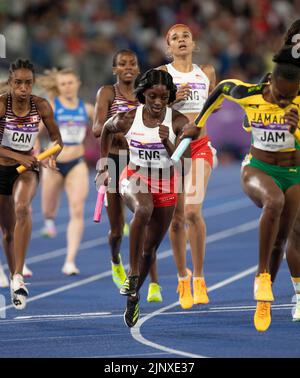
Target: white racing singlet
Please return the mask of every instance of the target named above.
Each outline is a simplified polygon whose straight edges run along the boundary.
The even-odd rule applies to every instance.
[[[12,99],[9,93],[7,100],[6,112],[4,116],[0,118],[0,145],[18,151],[28,152],[33,148],[35,141],[39,131],[39,125],[41,118],[31,95],[30,102],[31,108],[29,113],[25,116],[17,116],[13,113],[12,108]]]
[[[187,99],[176,103],[172,105],[172,108],[179,111],[183,113],[197,113],[201,112],[204,104],[208,97],[209,91],[209,79],[199,66],[193,63],[193,70],[186,73],[178,71],[170,64],[166,65],[168,73],[172,76],[174,84],[178,87],[182,85],[187,84],[190,86],[191,90],[190,94]]]
[[[137,107],[135,116],[131,128],[125,136],[129,146],[130,157],[130,161],[137,166],[155,168],[168,168],[173,165],[173,164],[167,151],[162,143],[158,132],[160,127],[151,128],[144,125],[143,120],[143,110],[144,104]],[[176,134],[175,136],[172,126],[172,109],[167,106],[165,118],[162,124],[169,128],[169,140],[175,145]]]

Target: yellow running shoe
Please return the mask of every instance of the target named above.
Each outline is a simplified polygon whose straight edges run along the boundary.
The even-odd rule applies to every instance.
[[[198,277],[200,278],[194,278],[193,281],[193,287],[194,299],[193,297],[194,304],[205,304],[209,303],[209,299],[207,294],[207,290],[204,278],[202,277]]]
[[[149,285],[148,289],[148,293],[147,300],[149,302],[162,302],[161,287],[156,283],[151,282]]]
[[[274,301],[274,299],[272,291],[272,286],[271,277],[269,273],[262,273],[257,277],[255,278],[254,287],[254,299],[258,301]]]
[[[120,290],[127,277],[124,267],[122,263],[121,255],[119,255],[120,262],[118,263],[120,264],[115,264],[112,262],[111,261],[112,273],[112,277],[113,281]]]
[[[269,327],[271,323],[271,303],[269,302],[262,302],[258,301],[256,307],[256,309],[254,317],[254,324],[257,331],[262,332],[266,331]]]
[[[125,236],[129,236],[129,233],[130,229],[128,223],[125,223],[123,229],[123,235]]]
[[[193,297],[191,291],[191,278],[189,274],[186,279],[182,279],[178,280],[177,294],[178,292],[179,294],[179,302],[181,306],[183,309],[187,309],[192,307],[194,302]]]

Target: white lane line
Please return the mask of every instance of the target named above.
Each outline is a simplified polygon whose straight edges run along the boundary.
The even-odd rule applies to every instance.
[[[174,349],[166,347],[148,340],[143,337],[141,333],[141,327],[145,322],[161,313],[166,311],[179,305],[179,301],[172,304],[162,308],[140,319],[135,327],[131,328],[131,333],[134,339],[139,342],[143,344],[166,352],[173,353],[187,357],[194,358],[205,358],[205,356],[197,355]],[[258,227],[258,220],[253,220],[236,227],[228,229],[207,237],[207,243],[209,243],[245,232],[249,231]],[[216,284],[208,288],[208,291],[213,291],[245,277],[253,273],[257,270],[257,265],[252,267],[235,275]]]
[[[46,315],[24,316],[17,317],[10,319],[4,319],[0,320],[0,326],[9,324],[30,323],[39,323],[63,321],[89,320],[100,319],[123,318],[123,313],[113,314],[109,312],[106,313],[96,312],[95,313],[81,314],[66,314]],[[202,309],[200,310],[172,311],[158,313],[156,316],[167,316],[176,315],[185,316],[194,315],[222,313],[241,312],[252,312],[255,310],[255,306],[238,306],[234,307],[224,307],[221,309],[216,308]],[[294,308],[296,304],[290,304],[272,305],[272,311],[281,310],[290,310]],[[149,314],[146,313],[141,313],[141,317]]]
[[[27,300],[27,304],[28,303],[51,296],[65,291],[94,282],[100,279],[108,277],[111,275],[111,271],[109,269],[108,271],[98,274],[91,276],[88,278],[77,281],[40,294],[32,297]],[[207,237],[207,243],[209,243],[220,240],[224,239],[231,236],[246,232],[257,227],[258,220],[253,220],[240,225],[240,226],[230,228],[226,230],[221,231]],[[163,259],[168,257],[172,255],[172,250],[170,249],[157,254],[157,259]],[[0,312],[14,307],[10,305],[0,308]],[[126,270],[128,267],[128,263],[124,267]],[[91,243],[96,241],[96,239],[90,241]],[[189,248],[186,249],[189,250]],[[171,306],[174,307],[174,305]]]
[[[179,301],[176,302],[170,305],[164,307],[140,319],[135,327],[131,328],[131,333],[133,338],[144,345],[166,352],[183,356],[191,358],[206,358],[206,356],[194,354],[178,350],[161,345],[148,340],[142,336],[141,332],[141,328],[144,323],[149,320],[156,316],[173,308],[179,305]],[[256,265],[235,275],[216,284],[207,289],[209,291],[213,291],[245,277],[255,272],[258,266]],[[240,228],[243,226],[241,224]]]
[[[35,256],[27,258],[26,262],[31,264],[39,262],[44,261],[61,256],[65,255],[66,253],[66,248],[60,248],[49,252]],[[83,242],[81,244],[79,248],[79,251],[87,250],[88,249],[107,244],[107,237],[100,237],[102,238],[98,238]],[[8,265],[4,263],[3,267],[6,271],[8,269]]]
[[[66,317],[64,318],[73,317],[85,317],[96,316],[111,315],[111,312],[97,312],[93,313],[89,313],[71,314],[54,314],[40,315],[24,316],[20,316],[13,318],[16,320],[23,320],[36,319],[51,318],[55,318],[60,317],[58,318]]]
[[[214,206],[206,208],[203,209],[203,214],[205,218],[207,218],[226,213],[230,211],[238,210],[244,208],[246,208],[254,205],[252,203],[248,198],[240,198],[242,199],[238,199],[226,202],[219,205]]]
[[[159,356],[169,354],[167,353],[161,353],[158,352],[154,353],[148,353],[136,354],[136,353],[133,355],[113,355],[103,356],[105,355],[97,356],[90,356],[86,358],[124,358],[133,357],[131,358],[142,357],[140,358],[147,356]]]
[[[248,198],[236,199],[238,200],[229,201],[219,205],[209,207],[203,210],[203,214],[205,218],[209,218],[215,216],[227,213],[227,212],[232,211],[238,210],[252,206],[252,204]],[[59,224],[56,225],[57,234],[65,232],[69,223],[67,222]],[[85,224],[85,229],[91,227],[95,226],[95,224],[92,220],[92,213],[88,213],[90,214],[86,217]],[[39,230],[34,230],[32,233],[31,240],[40,239],[38,238],[43,238]],[[108,224],[108,218],[106,217],[101,221],[101,225]]]
[[[239,199],[225,203],[219,206],[214,206],[206,209],[207,213],[206,216],[204,211],[205,218],[207,218],[215,216],[231,211],[237,210],[241,208],[246,206],[247,202],[243,200]],[[39,254],[38,256],[29,257],[25,260],[28,264],[32,264],[43,261],[62,256],[66,254],[66,248],[60,248],[43,254]],[[82,242],[79,250],[84,250],[98,246],[105,245],[107,244],[107,236],[99,238],[90,240],[91,241]],[[35,231],[37,236],[32,238],[32,239],[40,237],[39,231]],[[223,234],[217,233],[217,238],[223,238]],[[7,270],[9,265],[5,264],[4,263],[3,268]],[[90,225],[95,225],[92,221],[91,224],[87,224],[86,227]],[[171,249],[167,252],[172,254]],[[211,236],[208,236],[208,243],[209,241]],[[227,230],[224,231],[226,234]],[[168,257],[169,255],[165,256]]]

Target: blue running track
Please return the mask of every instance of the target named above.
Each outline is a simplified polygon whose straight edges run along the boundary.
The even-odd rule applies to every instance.
[[[254,329],[253,320],[255,302],[253,298],[253,282],[257,260],[258,234],[257,223],[260,212],[243,193],[240,186],[239,164],[216,169],[212,175],[204,208],[208,234],[205,270],[206,280],[209,290],[210,304],[203,306],[196,306],[184,312],[178,304],[176,290],[177,283],[176,272],[168,237],[163,242],[158,252],[159,281],[162,287],[163,303],[150,303],[146,301],[148,281],[144,285],[141,294],[141,317],[138,325],[131,330],[124,325],[123,316],[126,299],[120,296],[111,279],[109,249],[107,243],[108,222],[105,210],[101,224],[93,224],[92,217],[96,194],[93,184],[94,171],[90,176],[91,187],[85,213],[86,227],[78,258],[79,276],[65,277],[61,272],[65,252],[68,211],[65,195],[57,219],[58,235],[55,239],[44,239],[38,234],[43,222],[40,207],[40,191],[33,202],[33,235],[28,254],[27,263],[34,273],[33,277],[27,280],[30,294],[26,310],[20,312],[11,307],[9,289],[0,289],[6,300],[6,308],[0,311],[0,357],[143,357],[147,358],[208,357],[300,357],[300,323],[292,322],[293,292],[286,261],[284,261],[274,287],[275,302],[272,308],[272,324],[267,332],[259,333]],[[128,238],[124,237],[122,248],[123,263],[128,263]],[[188,251],[188,263],[191,267],[191,259]],[[4,263],[3,253],[1,259]]]

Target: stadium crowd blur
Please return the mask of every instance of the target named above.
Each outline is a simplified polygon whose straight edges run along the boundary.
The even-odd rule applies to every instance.
[[[194,63],[210,63],[215,66],[219,80],[226,78],[237,78],[250,82],[259,81],[263,74],[270,70],[272,56],[282,43],[282,36],[287,28],[300,14],[300,0],[67,0],[0,0],[0,20],[1,32],[6,38],[7,59],[0,59],[0,74],[2,79],[6,76],[9,62],[20,56],[30,58],[36,66],[38,72],[51,67],[72,67],[77,70],[82,80],[81,96],[94,103],[97,88],[103,84],[112,83],[114,79],[111,72],[112,58],[117,49],[130,48],[137,53],[142,71],[168,62],[166,54],[165,34],[171,24],[178,23],[188,24],[192,29],[198,48],[194,56]],[[213,140],[217,146],[234,147],[235,143],[230,135],[228,140]],[[233,122],[233,116],[228,113],[227,118],[229,124]],[[237,136],[245,141],[248,146],[248,136]],[[211,126],[212,134],[221,132]],[[241,153],[244,148],[240,142]]]

